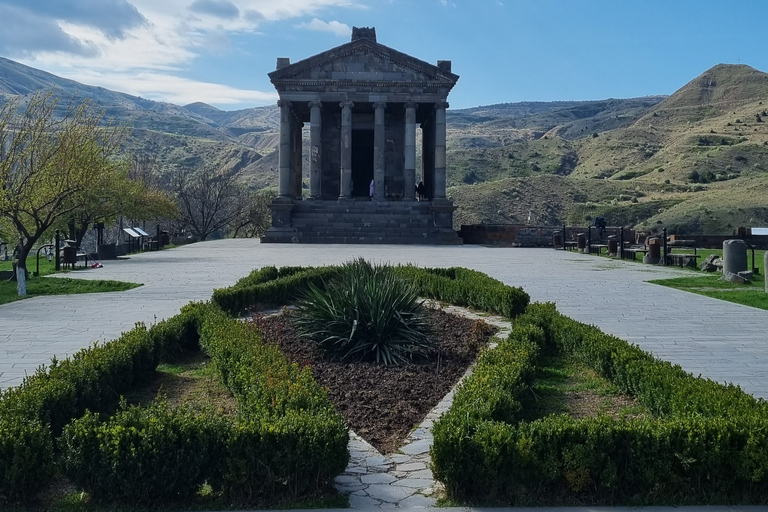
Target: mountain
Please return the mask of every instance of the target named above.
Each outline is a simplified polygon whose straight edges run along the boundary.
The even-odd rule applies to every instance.
[[[737,226],[768,225],[768,85],[768,75],[749,66],[720,64],[702,73],[672,95],[592,101],[518,102],[448,111],[448,190],[459,209],[456,214],[457,223],[498,222],[525,222],[530,211],[534,222],[552,224],[582,224],[598,215],[607,217],[609,224],[634,226],[651,231],[665,226],[680,233],[729,233]],[[155,156],[163,169],[212,165],[229,169],[254,189],[277,186],[279,127],[279,110],[274,106],[227,111],[199,102],[181,106],[149,100],[71,81],[0,57],[0,101],[15,96],[25,97],[51,88],[66,101],[73,96],[88,98],[114,120],[133,126],[129,149]]]

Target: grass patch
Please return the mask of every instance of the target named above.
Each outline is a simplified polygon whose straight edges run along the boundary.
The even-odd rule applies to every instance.
[[[109,280],[86,280],[66,278],[30,278],[27,282],[27,296],[19,297],[17,293],[17,283],[9,281],[0,281],[0,305],[29,297],[48,295],[60,295],[125,291],[141,286],[141,284]]]
[[[532,421],[554,414],[567,414],[575,418],[595,417],[606,415],[617,418],[624,418],[648,415],[648,410],[632,398],[620,392],[613,384],[575,357],[569,355],[542,357],[537,369],[535,378],[523,410],[523,420]]]
[[[232,394],[222,382],[210,357],[199,351],[183,353],[176,361],[169,363],[161,363],[157,368],[154,376],[146,385],[135,388],[125,395],[127,400],[130,404],[148,405],[155,400],[158,396],[162,396],[171,406],[178,406],[186,404],[199,409],[213,406],[220,412],[230,417],[234,416],[237,410],[237,404]]]
[[[764,276],[756,276],[756,281],[745,284],[739,284],[721,281],[719,273],[709,275],[675,278],[649,281],[650,283],[698,294],[717,299],[766,310],[768,310],[768,295],[764,288]]]

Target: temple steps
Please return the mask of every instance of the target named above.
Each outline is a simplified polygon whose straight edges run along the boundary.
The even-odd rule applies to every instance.
[[[430,202],[371,202],[366,200],[345,202],[329,201],[297,201],[294,205],[291,214],[291,227],[280,231],[270,230],[261,242],[284,242],[326,244],[409,244],[450,245],[463,243],[454,229],[436,227],[434,210]]]

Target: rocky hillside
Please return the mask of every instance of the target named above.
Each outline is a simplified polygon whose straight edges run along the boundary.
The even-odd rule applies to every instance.
[[[728,233],[738,226],[768,225],[768,74],[743,65],[717,65],[669,96],[593,101],[527,102],[503,104],[448,111],[448,189],[458,206],[457,223],[525,222],[530,211],[534,223],[579,224],[601,214],[613,225],[625,224],[651,230],[666,226],[681,233]],[[87,97],[117,121],[129,123],[134,127],[129,149],[157,156],[163,169],[209,165],[228,168],[253,188],[276,187],[279,110],[274,106],[226,112],[201,102],[180,106],[152,101],[67,80],[0,57],[0,99],[28,95],[52,88],[63,99]]]

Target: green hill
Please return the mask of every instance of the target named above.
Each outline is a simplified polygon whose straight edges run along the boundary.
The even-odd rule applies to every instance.
[[[768,75],[749,66],[720,64],[701,74],[672,95],[595,101],[526,102],[491,105],[448,111],[448,190],[459,208],[456,214],[457,224],[484,222],[525,222],[530,211],[533,222],[551,224],[581,224],[599,214],[612,223],[652,230],[666,226],[681,233],[729,233],[738,226],[768,225],[768,95]],[[204,164],[224,167],[240,175],[242,181],[257,189],[277,185],[279,113],[275,106],[227,111],[202,103],[177,106],[77,83],[0,57],[0,101],[15,96],[23,97],[52,88],[61,98],[88,98],[117,121],[133,126],[129,149],[157,156],[164,171],[176,165],[191,169]]]

